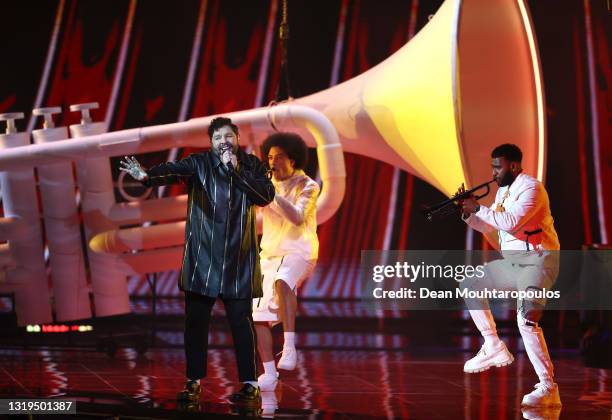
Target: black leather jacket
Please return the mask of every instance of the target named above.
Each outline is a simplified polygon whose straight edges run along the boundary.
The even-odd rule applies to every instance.
[[[237,298],[243,299],[262,297],[262,280],[259,258],[259,248],[256,226],[255,206],[266,206],[274,199],[275,190],[265,167],[256,156],[247,154],[240,150],[237,155],[239,164],[237,170],[231,173],[225,167],[216,153],[212,152],[193,154],[180,161],[164,163],[147,170],[149,178],[143,183],[149,186],[185,182],[188,187],[188,204],[184,253],[179,284],[179,289],[212,297]]]

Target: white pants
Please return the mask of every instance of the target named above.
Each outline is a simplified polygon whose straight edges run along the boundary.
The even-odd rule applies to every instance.
[[[508,291],[526,291],[530,289],[551,289],[555,282],[559,269],[559,251],[545,251],[540,255],[534,251],[527,252],[523,251],[504,251],[504,258],[487,263],[484,267],[484,277],[480,278],[473,276],[465,280],[460,286],[473,290],[494,289]],[[466,299],[469,309],[489,309],[488,299]],[[538,305],[545,306],[547,299],[534,299],[530,301]],[[516,307],[520,309],[524,303],[519,300]]]
[[[559,251],[545,252],[540,255],[536,251],[528,252],[504,253],[504,259],[491,262],[485,266],[485,275],[482,279],[470,278],[463,286],[475,290],[487,288],[501,290],[526,290],[530,288],[539,289],[545,288],[550,289],[553,285],[559,272]],[[518,299],[517,308],[517,323],[528,356],[541,382],[553,382],[553,365],[550,358],[542,330],[538,324],[539,316],[533,317],[531,311],[544,310],[546,299],[537,299],[530,301]],[[497,334],[495,322],[493,318],[486,299],[467,301],[470,314],[475,324],[483,336]]]
[[[269,307],[275,296],[274,285],[277,280],[283,280],[295,293],[303,281],[311,275],[316,264],[316,260],[306,260],[299,255],[295,254],[289,254],[282,257],[277,257],[261,259],[261,266],[263,277],[263,297],[254,299],[253,302],[253,320],[256,322],[269,322],[273,325],[279,322],[279,318],[276,311],[271,311]]]

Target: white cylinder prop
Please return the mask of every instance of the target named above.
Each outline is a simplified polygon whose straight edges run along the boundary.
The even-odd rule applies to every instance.
[[[174,246],[183,245],[185,240],[184,234],[186,222],[180,222],[166,223],[149,226],[107,231],[96,235],[90,242],[90,247],[94,252],[111,253],[120,253],[153,249]]]
[[[32,167],[25,167],[20,169],[14,169],[7,172],[0,172],[0,181],[3,199],[3,207],[5,218],[10,219],[15,219],[20,228],[19,235],[9,239],[10,248],[17,267],[5,273],[4,280],[0,285],[0,290],[4,293],[14,293],[17,321],[19,326],[52,322],[51,301],[47,281],[43,252],[42,236],[36,192],[36,186]],[[30,138],[29,133],[18,133],[13,132],[6,134],[0,134],[0,149],[16,148],[30,144]]]
[[[84,227],[87,244],[97,233],[117,229],[115,225],[109,216],[112,208],[116,205],[115,201],[110,163],[108,157],[96,157],[76,160],[77,176],[80,193]],[[119,266],[118,256],[110,254],[103,254],[94,252],[88,247],[88,254],[91,277],[91,287],[95,304],[95,312],[97,316],[107,316],[130,313],[129,298],[125,273]],[[103,122],[93,123],[87,118],[83,118],[82,123],[77,125],[70,125],[70,131],[74,142],[81,141],[83,137],[100,134],[106,132],[106,127]],[[71,110],[81,110],[78,105],[72,105]]]
[[[59,322],[91,318],[91,309],[80,229],[80,225],[75,195],[75,186],[72,166],[71,162],[52,164],[38,167],[39,181],[47,242],[49,250],[56,318]],[[52,127],[32,131],[35,143],[40,144],[50,143],[68,138],[68,131],[66,127]]]

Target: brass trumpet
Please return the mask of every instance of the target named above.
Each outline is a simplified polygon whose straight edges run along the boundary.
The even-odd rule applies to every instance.
[[[423,212],[427,220],[431,221],[435,216],[444,217],[456,212],[461,208],[454,202],[460,201],[471,196],[473,194],[478,190],[482,188],[486,188],[484,194],[474,196],[477,200],[489,194],[490,190],[490,184],[496,180],[494,179],[484,183],[460,194],[457,194],[452,197],[437,204],[424,208]]]

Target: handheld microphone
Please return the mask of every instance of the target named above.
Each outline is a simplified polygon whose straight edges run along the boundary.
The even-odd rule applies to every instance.
[[[233,163],[232,164],[231,160],[226,163],[226,166],[229,171],[230,172],[234,172],[235,170]],[[222,148],[222,152],[230,151],[232,148],[232,146],[230,145],[226,145]]]

